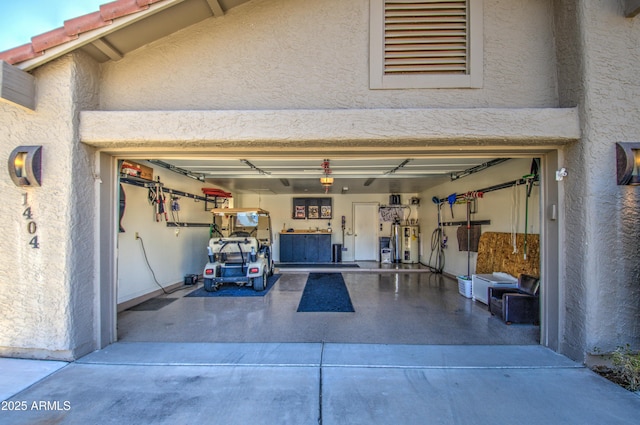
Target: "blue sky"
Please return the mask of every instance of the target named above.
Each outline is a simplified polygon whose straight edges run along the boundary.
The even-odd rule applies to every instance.
[[[0,0],[0,52],[30,42],[31,37],[62,26],[65,20],[93,12],[98,11],[101,4],[108,3],[113,0]]]

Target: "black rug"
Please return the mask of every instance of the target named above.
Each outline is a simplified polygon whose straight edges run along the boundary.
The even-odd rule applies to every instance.
[[[341,273],[310,273],[307,280],[297,311],[300,312],[354,312],[354,310],[349,293]]]
[[[218,290],[213,292],[208,292],[202,287],[184,296],[187,297],[260,297],[265,296],[274,285],[281,275],[279,274],[275,274],[267,278],[267,287],[262,291],[256,291],[250,286],[239,286],[234,283],[227,283],[220,286]]]
[[[178,298],[153,298],[130,308],[127,310],[136,311],[156,311],[174,302]]]
[[[359,268],[358,264],[352,263],[286,263],[282,264],[276,264],[276,268]]]

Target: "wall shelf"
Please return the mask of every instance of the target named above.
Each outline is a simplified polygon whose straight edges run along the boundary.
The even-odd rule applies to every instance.
[[[164,193],[171,195],[176,195],[204,202],[204,208],[206,212],[210,209],[209,204],[213,202],[213,208],[220,208],[219,199],[227,199],[216,196],[207,196],[209,195],[202,196],[173,189],[166,187],[163,183],[151,180],[125,175],[120,175],[120,182],[123,183],[139,187],[150,188],[154,187],[158,184],[162,185]],[[225,201],[221,201],[223,204]]]

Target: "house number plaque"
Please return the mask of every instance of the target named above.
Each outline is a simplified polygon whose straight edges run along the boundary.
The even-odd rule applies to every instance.
[[[26,227],[27,231],[31,238],[28,244],[34,249],[39,249],[39,244],[37,232],[37,224],[34,219],[33,214],[32,207],[28,203],[28,198],[26,192],[23,195],[23,205],[25,208],[22,215],[25,219],[27,223]]]

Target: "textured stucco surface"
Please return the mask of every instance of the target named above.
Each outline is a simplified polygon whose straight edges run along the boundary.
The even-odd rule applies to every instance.
[[[637,79],[637,66],[639,62],[640,20],[623,18],[623,2],[557,1],[556,5],[559,53],[559,60],[560,102],[566,106],[578,104],[583,140],[578,144],[569,145],[565,150],[566,167],[571,170],[571,177],[565,181],[566,202],[564,243],[565,249],[565,330],[564,351],[577,358],[588,352],[607,352],[621,345],[640,346],[640,263],[638,259],[637,241],[640,236],[640,194],[637,188],[616,186],[614,143],[618,141],[637,141],[640,137],[640,124],[638,120],[640,86]]]
[[[507,145],[536,147],[555,146],[578,140],[580,136],[577,110],[572,108],[556,109],[387,109],[339,110],[181,111],[88,111],[82,113],[81,141],[100,148],[123,147],[174,148],[215,146],[243,149],[263,149],[274,147],[283,150],[289,147],[297,148],[307,145],[317,147],[322,144],[339,148],[382,145],[386,148],[391,141],[401,147],[429,146],[449,148],[462,145],[481,147]]]
[[[96,98],[86,94],[95,92],[96,82],[90,75],[96,72],[89,61],[67,57],[35,72],[37,84],[37,111],[29,112],[7,104],[0,104],[0,133],[2,158],[8,158],[10,151],[20,145],[43,145],[42,187],[23,189],[15,187],[8,178],[0,179],[0,191],[3,201],[0,206],[3,223],[0,235],[0,309],[2,316],[0,323],[0,355],[68,359],[91,348],[94,336],[93,303],[93,253],[94,247],[92,218],[94,214],[92,165],[87,147],[80,147],[77,135],[78,108],[94,103]],[[28,221],[23,213],[27,206],[22,204],[25,193],[35,222],[40,245],[40,249],[34,249],[28,244],[32,236],[27,229]]]
[[[484,87],[480,89],[426,90],[369,90],[369,0],[256,0],[233,9],[223,17],[204,21],[128,55],[124,61],[105,63],[101,89],[101,110],[276,109],[371,108],[555,107],[557,102],[555,78],[551,7],[549,1],[527,0],[512,1],[484,0]]]

